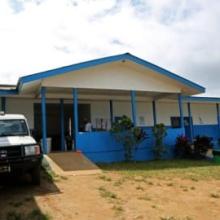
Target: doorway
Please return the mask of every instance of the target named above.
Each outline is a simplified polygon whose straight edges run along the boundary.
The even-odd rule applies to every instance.
[[[61,141],[61,130],[60,109],[60,104],[48,103],[46,106],[47,129],[47,137],[52,139],[51,140],[51,147],[52,151],[60,151],[61,149],[60,143]],[[73,108],[72,104],[64,104],[64,130],[65,138],[67,146],[67,150],[72,150],[72,139],[71,137],[72,135],[73,113]],[[35,103],[34,106],[34,132],[33,132],[35,139],[39,142],[42,136],[42,131],[41,120],[42,116],[41,111],[41,104],[39,103]],[[83,131],[84,129],[84,122],[85,118],[89,120],[91,120],[91,109],[90,104],[79,104],[78,107],[78,113],[79,131]]]

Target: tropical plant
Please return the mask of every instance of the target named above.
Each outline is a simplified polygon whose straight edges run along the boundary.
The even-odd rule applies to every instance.
[[[175,155],[179,158],[189,158],[191,157],[193,153],[190,142],[188,138],[189,137],[183,136],[185,135],[181,135],[176,138],[175,149]]]
[[[115,138],[117,142],[121,143],[123,145],[124,149],[124,156],[126,161],[130,161],[133,160],[133,156],[134,152],[138,147],[141,142],[145,139],[146,139],[146,134],[142,128],[138,127],[134,127],[130,118],[124,115],[123,115],[121,119],[114,123],[112,127],[111,132]]]
[[[155,159],[161,159],[163,155],[166,151],[163,141],[165,137],[167,134],[166,128],[164,124],[160,123],[161,124],[157,124],[153,127],[152,131],[155,139],[155,144],[153,148],[153,152],[155,157]]]
[[[213,138],[206,136],[205,135],[201,136],[197,135],[199,136],[196,136],[194,143],[194,157],[198,158],[202,158],[206,156],[205,155],[208,150],[213,148]]]

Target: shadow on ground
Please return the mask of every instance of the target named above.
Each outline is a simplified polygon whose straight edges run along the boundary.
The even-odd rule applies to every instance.
[[[28,177],[16,178],[18,177],[5,177],[4,179],[0,179],[0,219],[3,220],[44,220],[51,219],[46,213],[42,213],[36,201],[36,197],[41,196],[45,196],[49,194],[57,194],[61,192],[59,190],[51,179],[46,172],[42,170],[41,175],[41,186],[35,186],[31,185]]]

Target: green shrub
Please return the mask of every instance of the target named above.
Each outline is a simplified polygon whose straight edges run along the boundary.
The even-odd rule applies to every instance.
[[[176,138],[175,149],[175,156],[179,158],[191,158],[193,153],[189,140],[186,136],[182,135],[181,135]]]
[[[153,127],[153,129],[152,129],[155,140],[155,144],[153,148],[153,152],[155,157],[155,159],[161,159],[163,155],[166,151],[163,141],[165,137],[167,134],[166,128],[164,124],[160,123],[162,124],[158,124]]]
[[[206,153],[209,150],[207,149],[211,149],[213,148],[213,144],[212,142],[213,138],[206,136],[205,135],[201,136],[197,135],[199,136],[196,136],[194,143],[194,157],[197,159],[204,158]]]
[[[124,115],[121,119],[114,123],[112,127],[111,132],[115,138],[117,142],[118,142],[122,144],[124,149],[124,153],[125,161],[132,161],[134,152],[137,148],[140,143],[145,139],[146,139],[146,134],[143,130],[143,129],[138,127],[134,127],[130,118]]]

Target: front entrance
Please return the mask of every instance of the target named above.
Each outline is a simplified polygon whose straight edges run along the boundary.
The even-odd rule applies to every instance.
[[[61,118],[60,104],[53,104],[51,103],[46,105],[47,129],[47,137],[52,139],[51,140],[51,150],[54,151],[60,151],[61,149],[61,123],[60,116]],[[72,150],[72,144],[71,139],[72,133],[71,128],[72,130],[73,114],[73,109],[72,104],[64,104],[64,131],[67,147],[66,145],[67,150]],[[34,106],[34,136],[38,142],[39,141],[41,140],[42,135],[41,116],[42,118],[41,111],[41,104],[39,103],[35,103]],[[78,113],[79,129],[83,131],[84,125],[84,120],[85,118],[89,120],[91,119],[91,115],[90,104],[79,104],[78,107]]]

